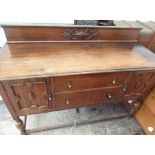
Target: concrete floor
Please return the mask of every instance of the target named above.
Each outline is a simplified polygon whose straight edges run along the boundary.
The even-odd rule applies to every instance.
[[[87,124],[74,126],[75,127],[69,127],[58,129],[56,129],[45,131],[33,133],[33,134],[40,135],[128,135],[143,134],[143,132],[141,128],[135,119],[127,117],[125,118],[109,121],[102,121],[94,123]],[[92,109],[92,107],[82,108],[80,109],[80,113],[76,113],[75,109],[52,112],[43,114],[33,115],[28,117],[28,121],[27,128],[33,128],[40,127],[46,125],[51,125],[56,123],[56,124],[64,122],[73,121],[90,118],[98,117],[102,116],[106,118],[110,116],[126,112],[124,108],[119,104],[111,104],[113,105],[97,106]],[[4,103],[3,104],[1,100],[0,105],[0,134],[3,135],[18,135],[19,133],[18,129],[16,129],[15,124],[15,123],[12,119]]]

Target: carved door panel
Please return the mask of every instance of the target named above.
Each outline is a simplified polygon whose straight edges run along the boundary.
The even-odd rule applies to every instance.
[[[18,80],[3,82],[4,85],[10,99],[13,106],[13,107],[18,114],[23,114],[25,113],[34,111],[34,113],[35,113],[44,109],[52,108],[52,96],[50,96],[50,79],[42,78],[38,78],[40,79],[32,79],[22,80]]]
[[[143,96],[144,94],[145,93],[151,89],[151,88],[155,83],[155,72],[135,72],[135,74],[134,72],[126,83],[124,87],[126,88],[123,90],[127,90],[125,92],[125,94],[138,94]]]

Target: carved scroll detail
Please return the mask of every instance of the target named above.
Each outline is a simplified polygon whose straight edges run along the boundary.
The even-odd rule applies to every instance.
[[[90,29],[73,29],[69,31],[63,33],[63,35],[66,39],[73,40],[90,40],[95,38],[96,36],[97,38],[98,32],[95,31]]]

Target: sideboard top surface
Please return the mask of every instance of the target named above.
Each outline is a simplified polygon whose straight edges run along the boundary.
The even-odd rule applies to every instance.
[[[6,43],[2,49],[0,53],[0,80],[21,79],[35,77],[62,76],[60,75],[72,75],[89,73],[112,72],[119,71],[146,70],[155,69],[155,54],[150,51],[141,45],[135,43],[123,42],[125,43],[117,42],[105,42],[101,43],[89,42],[30,42],[28,43]]]

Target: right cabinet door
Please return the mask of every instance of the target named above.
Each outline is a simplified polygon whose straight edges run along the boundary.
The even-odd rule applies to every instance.
[[[155,82],[155,72],[133,72],[130,77],[126,82],[124,88],[125,95],[134,94],[141,95],[143,96],[150,91],[150,89],[154,86]]]

